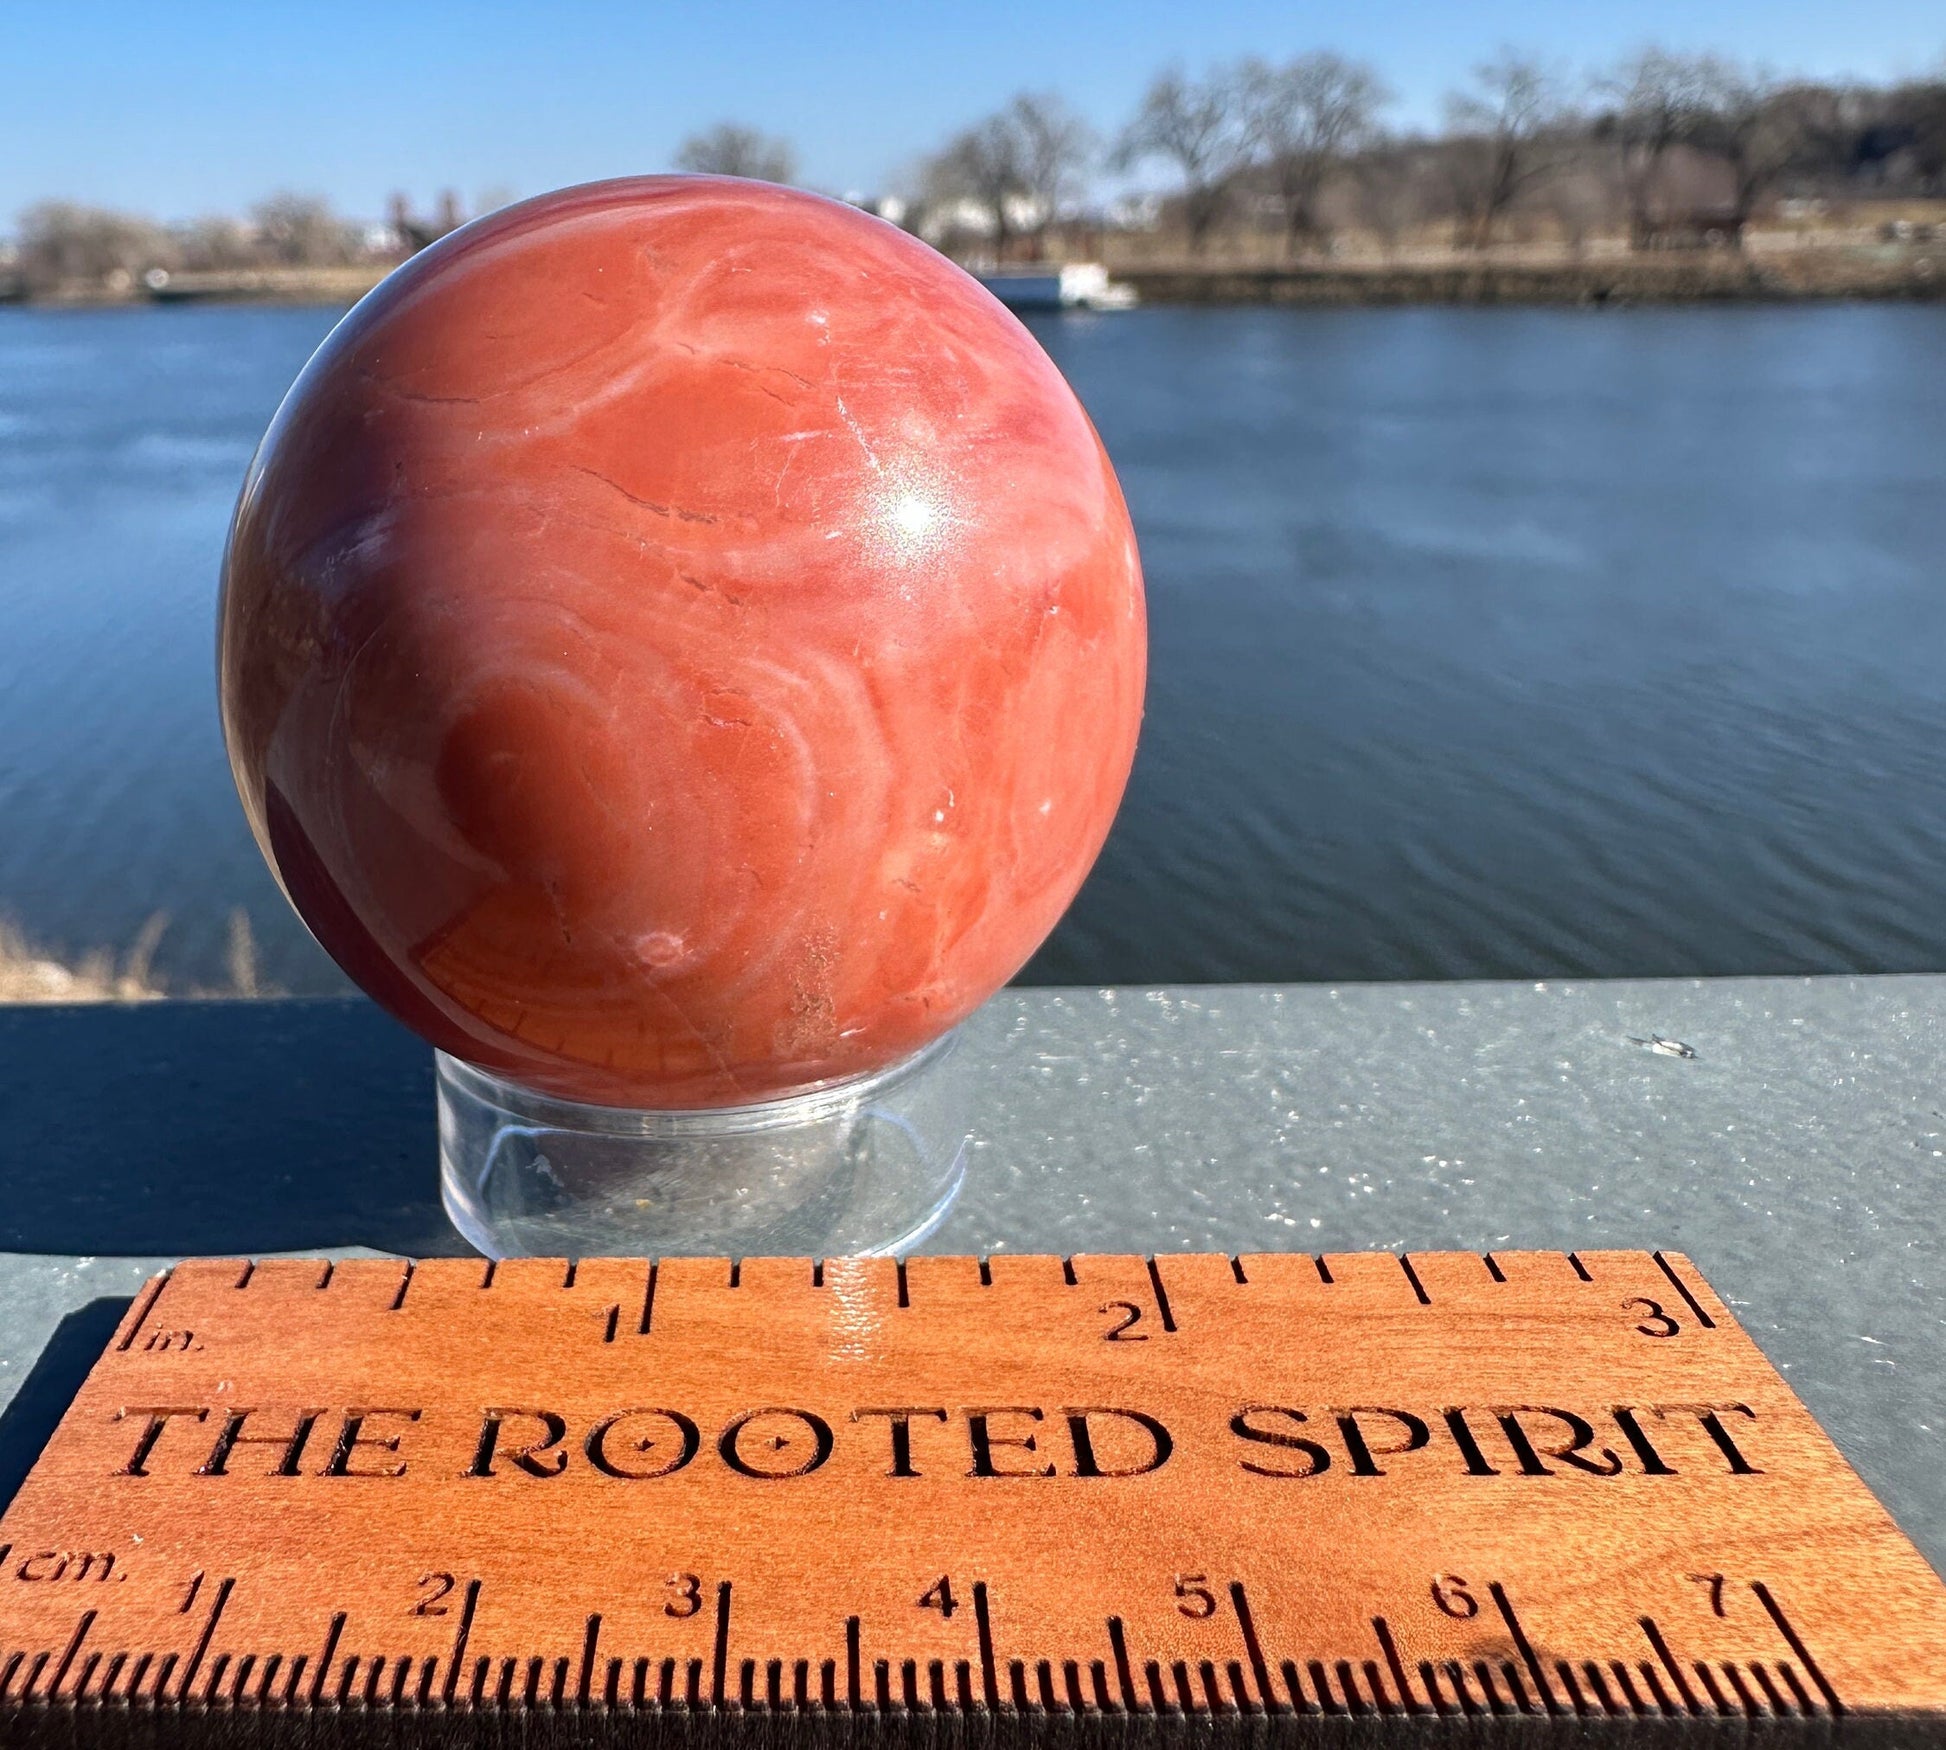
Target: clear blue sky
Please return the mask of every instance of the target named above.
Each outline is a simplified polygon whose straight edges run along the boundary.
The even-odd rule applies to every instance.
[[[426,204],[440,187],[533,193],[571,181],[664,167],[684,135],[722,117],[744,118],[795,140],[806,179],[831,189],[877,189],[948,132],[1024,87],[1057,89],[1104,130],[1118,125],[1157,66],[1330,46],[1373,61],[1401,97],[1400,120],[1430,122],[1444,90],[1504,41],[1583,69],[1655,38],[1680,48],[1718,48],[1793,73],[1881,78],[1935,69],[1946,54],[1946,10],[1935,0],[1836,5],[1827,0],[1614,0],[1609,4],[1431,0],[915,0],[814,6],[755,0],[678,7],[605,0],[519,5],[451,0],[175,0],[0,0],[0,229],[28,201],[58,195],[174,217],[241,207],[278,186],[325,194],[355,216],[377,216],[394,187]]]

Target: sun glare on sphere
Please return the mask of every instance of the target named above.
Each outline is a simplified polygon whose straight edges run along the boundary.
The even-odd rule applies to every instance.
[[[917,495],[907,494],[896,501],[892,513],[892,521],[899,532],[911,540],[923,537],[933,526],[938,517],[935,507]]]
[[[911,562],[924,558],[936,549],[945,532],[950,513],[937,496],[922,489],[894,486],[885,496],[880,520],[893,554],[902,561]]]

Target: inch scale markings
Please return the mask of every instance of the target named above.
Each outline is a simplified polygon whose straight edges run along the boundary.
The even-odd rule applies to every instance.
[[[444,1742],[495,1742],[516,1718],[582,1742],[646,1743],[695,1729],[897,1731],[938,1716],[1034,1736],[1072,1728],[1151,1735],[1167,1722],[1299,1740],[1520,1726],[1528,1734],[1645,1727],[1666,1736],[1747,1728],[1920,1744],[1946,1742],[1946,1593],[1686,1259],[1657,1253],[863,1260],[193,1262],[143,1292],[0,1527],[0,1731],[8,1742],[238,1743],[304,1741],[357,1743],[436,1715]]]

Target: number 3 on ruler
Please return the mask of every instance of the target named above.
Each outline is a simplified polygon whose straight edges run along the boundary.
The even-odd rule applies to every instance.
[[[1666,1312],[1657,1301],[1643,1297],[1637,1297],[1624,1302],[1624,1310],[1639,1308],[1646,1310],[1647,1317],[1635,1327],[1642,1335],[1654,1338],[1666,1338],[1675,1336],[1681,1328],[1678,1322]]]

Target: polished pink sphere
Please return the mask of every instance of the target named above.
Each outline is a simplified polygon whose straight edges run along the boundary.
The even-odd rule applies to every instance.
[[[1033,337],[978,284],[917,239],[846,205],[749,181],[665,176],[570,188],[483,218],[411,260],[338,325],[279,410],[244,486],[225,564],[219,652],[225,730],[238,787],[263,852],[321,944],[378,1001],[445,1051],[540,1090],[597,1104],[686,1108],[753,1102],[887,1066],[959,1022],[1021,967],[1070,902],[1105,838],[1129,773],[1141,711],[1146,635],[1137,548],[1113,470],[1077,400]]]

